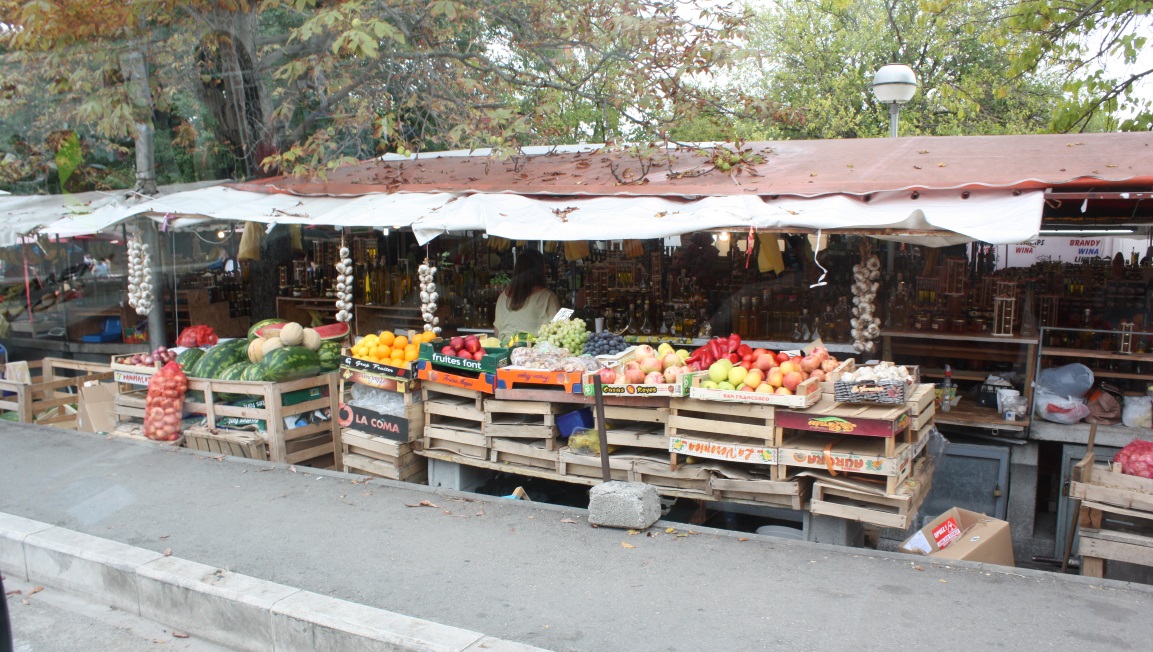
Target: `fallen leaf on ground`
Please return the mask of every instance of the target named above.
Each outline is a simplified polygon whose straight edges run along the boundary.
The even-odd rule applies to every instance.
[[[948,580],[942,579],[937,580],[941,583],[947,583],[947,581]]]
[[[170,548],[165,548],[162,554],[165,556],[171,556],[172,554],[172,548],[168,547]]]
[[[562,523],[568,523],[573,524],[577,523],[577,521],[573,519],[566,518],[559,521]]]
[[[591,524],[590,522],[590,526],[593,528],[598,528],[601,527],[597,524]]]
[[[23,594],[21,590],[13,590],[5,593],[6,596],[19,595]]]
[[[31,604],[29,603],[31,602],[27,599],[22,599],[22,604],[27,605]]]
[[[294,466],[290,466],[289,469],[291,472],[295,473],[297,472],[295,466],[293,465]]]
[[[423,500],[416,504],[405,504],[406,507],[414,508],[417,507],[422,507],[439,508],[439,506],[427,500]]]
[[[163,535],[159,537],[161,539],[159,540],[164,540],[168,539],[170,535]]]
[[[919,571],[923,571],[925,567],[921,566],[916,566],[915,565],[914,570]]]
[[[624,548],[628,548],[630,549],[635,548],[635,546],[626,542],[621,542],[621,546]]]
[[[485,512],[482,510],[478,511],[477,511],[475,515],[479,517],[485,515]]]
[[[189,634],[181,632],[173,631],[172,633],[173,637],[182,639],[186,639],[189,638]]]
[[[640,532],[639,530],[631,529],[627,531],[627,534],[631,536],[639,534]]]
[[[745,537],[740,537],[742,538],[738,538],[738,542],[745,542],[749,540],[749,538]]]
[[[669,527],[664,531],[668,534],[672,534],[676,531],[674,527]]]
[[[30,596],[35,594],[44,590],[44,586],[36,586],[26,595]]]

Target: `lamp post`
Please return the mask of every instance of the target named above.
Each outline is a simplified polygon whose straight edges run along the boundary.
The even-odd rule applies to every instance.
[[[887,64],[878,70],[874,78],[872,88],[875,96],[880,103],[888,105],[890,116],[890,137],[898,137],[898,116],[902,105],[908,102],[915,94],[918,84],[915,74],[911,68],[904,64]]]

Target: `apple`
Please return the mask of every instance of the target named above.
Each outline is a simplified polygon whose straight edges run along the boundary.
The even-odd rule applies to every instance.
[[[829,357],[821,361],[821,370],[827,374],[835,370],[839,363],[835,358]]]
[[[677,367],[683,364],[683,360],[674,352],[670,351],[669,353],[665,354],[661,361],[664,369],[667,370],[673,367]]]
[[[473,359],[477,361],[481,361],[487,352],[482,348],[472,353]]]
[[[731,369],[734,363],[730,359],[726,358],[722,358],[717,361],[717,363],[722,364],[726,367],[726,370]]]
[[[754,368],[747,373],[744,379],[744,384],[755,390],[759,386],[763,384],[764,376],[760,370]]]
[[[664,377],[662,373],[658,371],[654,371],[646,375],[644,379],[644,384],[649,385],[656,385],[664,383]]]
[[[751,363],[755,361],[756,357],[752,352],[741,356],[742,363],[747,362]]]
[[[754,363],[754,367],[764,373],[766,373],[773,368],[777,367],[778,363],[773,355],[766,353],[767,354],[762,354],[755,359]]]
[[[669,366],[663,373],[664,383],[675,384],[678,380],[680,366]]]
[[[826,378],[825,372],[820,369],[816,369],[809,374],[809,378],[815,378],[819,382],[825,382]]]
[[[752,352],[754,359],[758,358],[762,355],[769,353],[768,349],[762,348],[755,348]]]
[[[671,353],[675,353],[675,352],[671,345],[667,343],[661,343],[656,350],[656,355],[663,357]]]
[[[735,388],[731,383],[726,380],[718,383],[718,389],[731,391],[735,389]]]
[[[790,356],[784,352],[780,352],[776,355],[776,359],[778,363],[783,363],[790,360]]]
[[[806,374],[809,374],[820,367],[820,360],[818,356],[811,354],[802,357],[800,364],[800,370]]]
[[[784,375],[782,386],[794,393],[798,385],[805,380],[805,376],[800,371],[792,371]]]
[[[642,344],[637,347],[634,353],[634,357],[638,362],[648,358],[654,358],[656,355],[655,350],[650,346],[646,344]]]
[[[600,377],[602,384],[612,384],[616,382],[617,378],[617,372],[612,368],[606,367],[597,372]]]
[[[683,360],[687,360],[691,355],[691,353],[685,349],[678,349],[674,352]]]
[[[790,358],[790,362],[791,361],[799,367],[800,363],[802,359],[802,356],[796,355],[798,356],[793,356]]]
[[[800,370],[799,366],[791,360],[787,360],[779,364],[781,365],[779,367],[784,375],[793,372],[799,372]]]
[[[754,391],[757,393],[774,393],[776,388],[770,384],[765,382],[757,386]]]
[[[712,364],[709,368],[708,372],[710,380],[716,383],[719,383],[727,379],[729,372],[729,368],[720,361],[719,361]]]
[[[774,394],[779,395],[793,395],[792,391],[785,387],[778,387],[774,392]]]
[[[729,382],[735,387],[743,382],[748,372],[742,367],[738,366],[732,368],[729,372],[727,377]]]
[[[775,388],[783,386],[783,373],[779,367],[770,370],[765,382]]]
[[[479,339],[474,335],[469,335],[464,338],[464,348],[474,355],[477,351],[482,349]]]
[[[446,345],[440,350],[441,354],[446,356],[457,357],[458,355],[457,349],[450,345]],[[459,339],[458,337],[453,339]]]
[[[737,389],[738,391],[747,392],[753,392],[754,388],[749,386],[745,384],[741,384]]]
[[[624,376],[626,384],[642,384],[645,379],[645,373],[638,368],[636,369],[626,369]]]
[[[706,380],[701,383],[701,387],[707,389],[718,389],[718,383],[711,380]]]
[[[640,370],[646,374],[649,374],[662,372],[663,368],[661,360],[654,357],[650,357],[640,360]]]
[[[455,336],[450,339],[449,344],[453,349],[460,350],[464,345],[464,338],[460,336]]]

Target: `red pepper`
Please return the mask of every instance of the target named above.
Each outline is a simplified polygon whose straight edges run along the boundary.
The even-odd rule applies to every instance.
[[[734,351],[727,354],[726,358],[735,364],[739,364],[742,360],[740,355]]]
[[[752,349],[746,344],[741,343],[737,348],[737,351],[743,358],[752,354]]]
[[[721,344],[722,338],[715,338],[708,343],[710,353],[711,353],[714,360],[718,359],[724,355],[727,351],[724,351]]]
[[[741,343],[741,336],[736,333],[732,333],[728,339],[728,351],[732,351],[736,350]]]

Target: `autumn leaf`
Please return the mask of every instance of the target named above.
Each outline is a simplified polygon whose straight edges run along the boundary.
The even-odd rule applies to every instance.
[[[676,529],[673,527],[667,527],[665,531],[666,534],[672,534],[676,532]]]
[[[749,538],[745,537],[737,538],[738,542],[744,542],[749,541]]]
[[[632,549],[636,547],[635,546],[626,542],[621,542],[621,546],[624,548]]]
[[[562,523],[576,524],[578,521],[571,519],[567,518],[559,520]]]
[[[439,508],[439,506],[427,500],[423,500],[416,504],[405,504],[406,507],[414,508],[419,507]]]
[[[172,633],[173,637],[181,639],[185,639],[189,638],[189,634],[182,632],[173,631]]]
[[[172,548],[169,547],[164,549],[162,554],[167,557],[172,555]]]
[[[640,533],[640,531],[635,529],[631,529],[626,532],[626,533],[631,536],[636,535]]]

